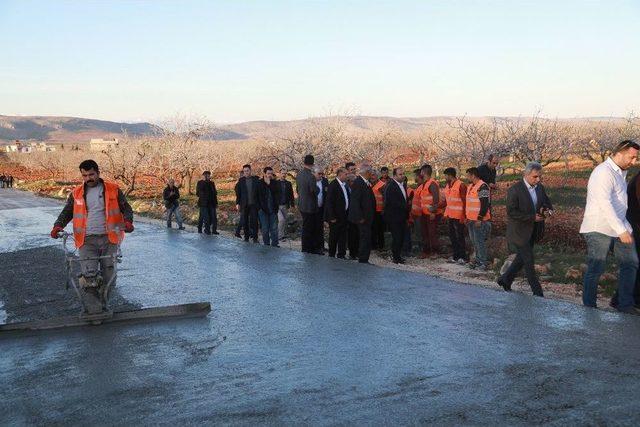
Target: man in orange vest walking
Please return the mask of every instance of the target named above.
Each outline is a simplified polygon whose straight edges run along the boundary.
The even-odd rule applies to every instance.
[[[385,245],[384,233],[385,229],[384,212],[384,198],[383,196],[386,183],[383,179],[379,179],[377,173],[373,171],[371,182],[372,186],[372,190],[375,196],[376,206],[372,232],[372,249],[383,250]]]
[[[422,259],[429,257],[433,257],[437,256],[439,249],[439,239],[437,226],[442,213],[440,206],[440,191],[438,183],[432,177],[432,167],[426,164],[421,167],[421,172],[424,182],[421,187],[420,196],[422,212],[422,229],[423,245],[422,254],[418,257]]]
[[[475,262],[469,265],[470,268],[486,271],[488,266],[487,243],[491,232],[490,191],[489,185],[480,179],[478,169],[473,167],[466,170],[467,176],[470,183],[467,190],[465,211],[469,235],[475,251]]]
[[[84,182],[72,191],[51,232],[51,238],[58,238],[60,233],[69,222],[73,220],[73,234],[80,260],[81,276],[79,282],[87,314],[95,314],[103,311],[110,296],[104,292],[107,284],[111,281],[108,292],[115,287],[115,279],[113,261],[125,233],[133,232],[133,212],[124,195],[115,183],[105,181],[100,178],[99,168],[95,160],[84,160],[79,167]]]
[[[445,197],[446,207],[443,215],[447,219],[449,236],[451,242],[453,255],[447,262],[454,263],[465,264],[468,260],[465,242],[465,207],[467,187],[461,180],[457,178],[457,172],[455,168],[448,168],[444,170],[446,185],[443,191]]]

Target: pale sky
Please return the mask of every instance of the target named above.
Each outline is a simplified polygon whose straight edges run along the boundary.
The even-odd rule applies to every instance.
[[[275,1],[0,1],[0,115],[62,115],[125,121],[156,120],[177,113],[204,115],[218,124],[250,120],[286,120],[349,110],[362,114],[407,117],[443,115],[529,115],[541,107],[545,115],[563,117],[626,115],[630,110],[640,111],[640,28],[640,1],[506,1],[401,1]]]

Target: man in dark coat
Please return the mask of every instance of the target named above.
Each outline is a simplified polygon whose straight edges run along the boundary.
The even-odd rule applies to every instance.
[[[543,186],[540,182],[542,171],[541,165],[535,162],[530,162],[526,166],[523,179],[510,187],[507,194],[507,215],[508,219],[506,237],[510,248],[516,252],[515,258],[505,273],[499,277],[497,281],[506,291],[510,291],[512,283],[517,273],[523,268],[527,279],[534,295],[543,297],[543,291],[535,272],[534,263],[533,247],[535,242],[540,240],[542,236],[545,218],[552,212],[552,206]]]
[[[243,175],[238,181],[235,186],[236,202],[236,209],[241,215],[241,221],[243,225],[244,233],[244,240],[247,241],[251,238],[255,244],[258,240],[257,234],[258,232],[258,197],[259,181],[258,177],[252,175],[252,170],[250,164],[243,165]]]
[[[375,213],[375,197],[370,184],[369,180],[372,170],[370,164],[366,162],[361,162],[359,169],[359,174],[353,182],[348,216],[348,220],[357,226],[358,230],[359,238],[358,259],[360,263],[369,263],[369,257],[371,249],[372,225]]]
[[[358,259],[358,250],[359,240],[358,229],[357,225],[350,222],[348,222],[347,245],[349,252],[349,257],[352,261]],[[354,162],[345,162],[345,169],[347,170],[347,174],[346,178],[349,191],[351,191],[354,182],[357,176],[357,170],[356,166]]]
[[[317,247],[318,235],[318,197],[319,189],[317,185],[317,180],[312,170],[315,160],[312,155],[306,155],[304,159],[304,166],[298,173],[296,177],[297,190],[298,194],[298,207],[303,219],[301,241],[302,239],[302,252],[309,253],[318,253]]]
[[[496,169],[500,162],[500,158],[494,154],[488,154],[486,162],[478,166],[478,170],[479,178],[487,184],[491,190],[495,190],[497,188],[496,181]]]
[[[180,195],[179,190],[177,186],[175,186],[175,182],[172,178],[167,181],[167,186],[163,191],[163,199],[165,203],[166,212],[167,228],[171,228],[172,224],[172,216],[176,215],[175,216],[178,226],[178,230],[184,230],[182,218],[180,213],[179,204]]]
[[[404,186],[404,172],[403,168],[399,167],[393,170],[393,178],[385,186],[384,198],[385,202],[384,215],[385,222],[389,228],[392,235],[392,252],[393,262],[397,264],[403,264],[402,251],[407,230],[407,223],[409,212],[409,206],[407,192]]]
[[[217,217],[216,210],[218,202],[217,197],[217,191],[214,182],[210,180],[211,176],[210,171],[203,171],[203,179],[198,182],[196,186],[196,194],[198,198],[199,215],[198,226],[198,233],[202,233],[204,228],[204,233],[208,235],[213,234],[219,234],[217,231]]]
[[[315,248],[317,253],[324,254],[325,250],[324,231],[324,216],[327,193],[329,184],[328,180],[325,176],[323,168],[316,166],[314,169],[314,175],[316,178],[316,184],[318,188],[318,213],[316,216],[316,243]]]
[[[294,205],[295,202],[292,184],[287,179],[287,171],[282,169],[280,178],[277,182],[279,189],[279,198],[278,202],[279,206],[278,217],[278,236],[279,240],[283,240],[285,238],[288,212]]]
[[[264,245],[278,247],[278,203],[280,190],[278,185],[278,181],[274,179],[274,173],[272,167],[265,167],[263,170],[264,177],[259,181],[258,200],[260,225],[262,233]]]
[[[347,231],[348,223],[347,218],[349,203],[349,197],[350,190],[347,181],[347,170],[344,168],[339,168],[336,173],[336,178],[329,184],[327,192],[324,214],[324,219],[329,225],[329,257],[345,258],[346,254],[347,236]]]

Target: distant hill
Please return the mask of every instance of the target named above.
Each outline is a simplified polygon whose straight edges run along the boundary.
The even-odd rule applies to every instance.
[[[0,115],[0,141],[6,142],[16,140],[34,140],[52,142],[79,143],[87,142],[92,138],[117,138],[125,132],[131,135],[140,135],[152,133],[157,127],[149,123],[123,123],[90,119],[67,117],[33,116],[6,116]]]
[[[125,132],[131,135],[142,135],[154,133],[159,127],[150,123],[124,123],[71,117],[23,116],[0,116],[0,143],[6,143],[15,140],[34,140],[51,142],[86,143],[92,138],[118,138]],[[290,131],[304,128],[318,122],[326,122],[337,119],[334,116],[285,121],[252,121],[219,126],[206,138],[221,141],[235,141],[271,139]],[[445,116],[408,118],[401,118],[382,116],[351,116],[339,118],[347,134],[364,134],[384,129],[396,130],[409,133],[417,132],[429,127],[446,126],[446,122],[454,118]],[[608,117],[565,119],[578,122],[586,120],[595,121],[612,119]],[[478,117],[472,119],[477,120],[490,119]]]

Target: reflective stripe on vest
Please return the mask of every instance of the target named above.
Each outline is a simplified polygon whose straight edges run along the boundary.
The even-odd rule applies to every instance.
[[[124,218],[119,208],[118,199],[118,188],[117,184],[103,181],[104,193],[106,224],[105,232],[110,242],[114,244],[120,244],[124,237]],[[86,233],[87,214],[86,204],[84,200],[84,185],[80,185],[73,190],[74,205],[73,206],[73,225],[75,245],[79,248],[84,244]]]
[[[470,185],[467,191],[466,200],[466,218],[469,220],[478,220],[478,219],[486,221],[491,219],[490,210],[488,210],[486,214],[483,218],[479,218],[479,213],[481,208],[481,204],[478,195],[478,189],[485,183],[481,180],[477,180],[479,181],[474,185]]]
[[[372,191],[373,191],[375,197],[376,207],[376,212],[382,212],[384,208],[384,201],[383,196],[381,190],[382,188],[385,184],[386,183],[380,180],[372,187]]]
[[[428,181],[423,184],[421,194],[421,203],[422,213],[425,215],[437,214],[436,215],[442,214],[442,210],[440,207],[436,207],[436,211],[432,212],[430,208],[434,207],[433,204],[433,196],[429,188],[433,184],[438,184],[432,177]]]
[[[418,217],[422,215],[421,200],[421,186],[419,186],[414,190],[413,191],[413,195],[411,209],[411,215],[415,217]]]
[[[464,210],[464,206],[462,196],[460,193],[462,182],[458,179],[451,186],[447,185],[444,189],[444,193],[446,202],[446,207],[444,212],[444,216],[448,218],[462,220],[465,215]]]

